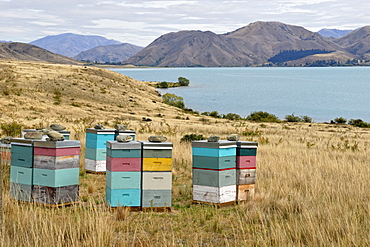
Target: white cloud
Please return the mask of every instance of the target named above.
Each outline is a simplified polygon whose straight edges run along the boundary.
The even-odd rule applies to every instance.
[[[146,45],[162,34],[174,31],[187,30],[207,30],[217,33],[226,33],[256,21],[279,21],[284,23],[302,26],[313,31],[317,31],[322,28],[340,28],[353,29],[370,24],[370,1],[358,0],[226,0],[167,0],[78,0],[55,0],[51,1],[37,0],[30,1],[0,0],[0,21],[1,39],[20,41],[32,41],[47,33],[56,34],[66,32],[73,32],[81,34],[94,34],[117,39],[123,42],[130,42],[140,45]],[[12,26],[16,28],[6,28]]]

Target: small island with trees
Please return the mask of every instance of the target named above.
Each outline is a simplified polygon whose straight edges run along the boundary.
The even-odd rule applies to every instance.
[[[159,82],[153,85],[157,88],[168,88],[184,86],[188,86],[190,83],[190,81],[186,78],[182,77],[178,77],[178,82],[169,82],[165,81]]]

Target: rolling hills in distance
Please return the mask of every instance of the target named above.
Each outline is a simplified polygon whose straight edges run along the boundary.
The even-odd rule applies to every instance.
[[[100,36],[87,36],[67,33],[53,36],[48,36],[30,43],[52,52],[82,61],[140,66],[181,67],[257,66],[276,64],[284,66],[297,66],[314,65],[322,61],[334,64],[345,64],[352,65],[354,61],[359,61],[363,64],[368,64],[370,57],[370,25],[353,31],[349,30],[323,29],[318,32],[311,32],[303,27],[276,22],[266,22],[258,21],[225,34],[216,34],[210,31],[181,31],[168,33],[161,36],[144,48],[135,45],[107,39]],[[27,53],[35,49],[26,48],[26,43],[22,50],[18,47],[16,53],[24,55],[22,56],[0,50],[0,57],[4,58],[30,60],[56,61],[40,55],[46,52],[41,50],[39,55],[31,55]],[[17,47],[11,43],[6,43],[11,47]]]

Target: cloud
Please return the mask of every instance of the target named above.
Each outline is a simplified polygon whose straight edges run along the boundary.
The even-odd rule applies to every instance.
[[[139,45],[145,46],[159,36],[169,32],[184,30],[207,30],[217,33],[226,33],[256,21],[279,21],[284,23],[302,26],[313,31],[317,31],[323,28],[355,29],[370,24],[370,1],[356,0],[224,0],[161,0],[128,0],[124,1],[118,0],[55,0],[51,1],[37,0],[29,1],[7,0],[0,0],[0,17],[1,39],[29,42],[42,37],[46,34],[59,34],[65,32],[72,32],[80,34],[91,34],[100,35]]]

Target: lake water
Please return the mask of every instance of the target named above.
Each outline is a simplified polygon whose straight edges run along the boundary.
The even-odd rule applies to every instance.
[[[293,67],[279,67],[275,68],[259,67],[250,67],[244,68],[235,67],[231,68],[154,68],[110,69],[139,80],[177,82],[178,77],[184,77],[190,80],[190,87],[184,87],[165,89],[158,89],[162,94],[171,93],[183,97],[186,107],[200,112],[209,111],[217,111],[221,114],[236,113],[244,117],[255,111],[265,111],[275,115],[281,119],[292,113],[297,116],[310,116],[314,122],[327,122],[338,117],[343,117],[347,119],[361,119],[366,122],[370,122],[370,67],[305,67],[301,68]]]

